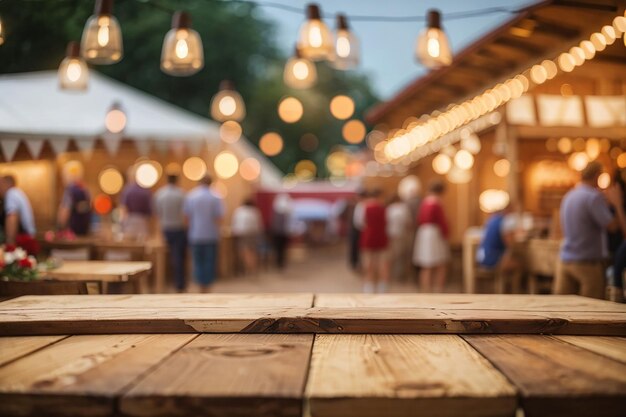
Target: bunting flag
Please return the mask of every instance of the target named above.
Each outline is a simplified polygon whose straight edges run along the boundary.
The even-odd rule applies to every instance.
[[[95,145],[95,139],[85,139],[81,140],[74,140],[75,143],[77,147],[83,156],[84,158],[89,159],[91,158]]]
[[[134,144],[140,156],[146,157],[150,154],[151,144],[149,140],[142,140],[134,139]]]
[[[167,141],[154,141],[154,145],[158,152],[163,156],[167,155],[169,150],[169,142]]]
[[[67,138],[50,138],[48,140],[55,154],[58,155],[66,151],[69,143],[69,139]]]
[[[193,156],[198,156],[200,153],[202,149],[204,144],[204,140],[200,140],[198,141],[191,141],[187,142],[187,146],[189,154]]]
[[[15,155],[20,142],[20,138],[3,138],[0,142],[0,147],[1,147],[4,158],[7,162],[11,161]]]
[[[42,149],[45,142],[45,139],[35,138],[37,139],[25,139],[25,143],[33,159],[38,159],[41,154]]]
[[[122,138],[120,135],[116,135],[108,133],[102,136],[101,139],[107,151],[112,158],[117,155],[119,148],[121,144]]]
[[[176,141],[174,142],[170,142],[170,149],[173,154],[178,158],[183,158],[185,154],[186,149],[185,142]]]

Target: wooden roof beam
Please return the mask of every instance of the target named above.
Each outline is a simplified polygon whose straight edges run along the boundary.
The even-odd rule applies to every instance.
[[[544,49],[535,46],[529,43],[520,40],[507,37],[502,37],[494,41],[498,44],[515,49],[521,51],[525,53],[529,56],[534,56],[543,54],[545,52]]]

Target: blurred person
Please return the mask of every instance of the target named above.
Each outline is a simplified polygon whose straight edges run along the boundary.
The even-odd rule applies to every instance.
[[[363,216],[359,215],[355,220],[357,225],[361,226],[360,243],[360,247],[362,251],[363,266],[365,272],[363,290],[364,293],[382,293],[386,292],[389,281],[389,261],[387,229],[386,218],[386,208],[382,200],[382,191],[377,189],[369,193],[369,197],[363,202]]]
[[[129,238],[135,240],[145,240],[150,234],[150,227],[152,212],[152,194],[149,189],[141,187],[135,180],[135,170],[131,167],[127,174],[127,183],[121,192],[120,199],[122,230],[125,238]]]
[[[272,241],[276,254],[276,263],[279,269],[283,269],[286,264],[286,257],[289,239],[289,229],[291,214],[291,198],[286,194],[278,194],[274,200],[270,228],[270,232],[272,237]]]
[[[347,208],[346,213],[347,214],[346,219],[348,229],[349,247],[349,264],[353,271],[358,271],[360,268],[360,249],[359,245],[361,226],[355,223],[355,219],[360,218],[362,223],[363,207],[363,201],[367,198],[367,194],[365,190],[361,190],[352,198]]]
[[[187,194],[184,201],[183,211],[188,221],[188,238],[191,248],[195,278],[202,292],[209,292],[216,278],[218,257],[218,246],[220,235],[220,226],[224,213],[224,207],[222,199],[215,194],[210,188],[212,181],[211,177],[207,175],[199,181],[198,185]]]
[[[236,208],[233,213],[231,226],[231,230],[237,241],[237,247],[240,258],[243,260],[245,272],[254,274],[258,274],[258,246],[263,228],[261,212],[250,197],[244,201],[242,205]]]
[[[178,175],[172,174],[167,176],[167,184],[158,190],[154,197],[153,206],[163,235],[167,244],[170,256],[170,260],[175,282],[176,290],[180,292],[184,291],[186,287],[186,276],[185,272],[187,239],[185,227],[184,214],[183,210],[185,195],[183,189],[178,186]]]
[[[411,214],[409,206],[406,202],[402,201],[398,195],[395,195],[387,206],[386,213],[387,235],[389,239],[390,246],[389,259],[391,267],[391,276],[393,279],[406,278],[408,268],[407,264],[410,233],[411,232],[413,223],[411,219]]]
[[[610,269],[609,285],[607,291],[609,300],[617,302],[625,302],[624,291],[624,273],[626,270],[626,237],[621,233],[620,229],[609,234],[609,251],[612,256],[613,263]],[[613,182],[621,191],[623,197],[626,195],[626,169],[616,172],[614,177]],[[626,213],[626,199],[624,199],[622,206]]]
[[[493,214],[487,221],[484,227],[484,233],[476,254],[476,260],[481,267],[488,269],[497,269],[497,273],[505,273],[507,278],[510,277],[514,288],[519,288],[520,282],[522,277],[521,270],[522,265],[518,257],[514,251],[514,241],[518,223],[517,216],[513,211],[513,205],[509,204],[501,210]]]
[[[20,246],[33,255],[38,252],[38,246],[35,239],[36,229],[33,211],[29,200],[25,193],[17,187],[15,177],[11,175],[4,175],[0,180],[0,194],[4,201],[4,214],[5,222],[4,226],[5,234],[5,243]]]
[[[605,297],[605,264],[608,254],[605,237],[607,231],[621,231],[622,235],[626,235],[626,218],[624,212],[622,191],[614,184],[603,194],[599,189],[597,183],[603,167],[598,161],[591,161],[581,173],[581,182],[565,195],[561,203],[560,218],[564,238],[557,267],[553,291],[556,294],[576,294],[601,299]],[[615,210],[615,216],[610,209],[611,205]]]
[[[414,244],[413,263],[421,268],[420,273],[420,292],[427,292],[443,292],[445,285],[447,270],[446,265],[449,259],[449,247],[448,243],[449,229],[442,203],[441,198],[445,191],[445,184],[440,180],[435,180],[430,183],[427,195],[421,203],[417,220],[418,227]]]
[[[89,232],[91,221],[91,196],[86,186],[83,181],[83,171],[81,165],[73,165],[71,170],[64,173],[66,185],[57,216],[57,222],[60,229],[68,228],[72,233],[78,236],[86,236]],[[79,164],[75,160],[74,164]]]

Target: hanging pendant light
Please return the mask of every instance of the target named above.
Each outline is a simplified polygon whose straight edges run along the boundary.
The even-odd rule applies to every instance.
[[[170,75],[177,76],[189,76],[195,74],[203,68],[204,64],[203,50],[201,38],[197,32],[191,28],[191,19],[188,13],[179,11],[173,15],[172,24],[172,28],[166,34],[163,45],[161,59],[161,67],[162,71]]]
[[[286,85],[292,88],[299,89],[304,89],[312,87],[315,83],[317,79],[317,73],[315,64],[309,60],[302,57],[298,47],[295,48],[294,56],[287,61],[284,69],[283,78]]]
[[[228,80],[225,80],[220,83],[220,91],[214,95],[211,101],[210,111],[211,117],[215,120],[222,122],[229,120],[233,120],[238,122],[242,121],[246,113],[244,102],[240,94],[236,91],[232,82]]]
[[[303,57],[315,61],[331,59],[333,52],[333,42],[332,35],[329,29],[321,19],[321,13],[318,4],[309,4],[307,7],[307,20],[301,25],[298,43],[298,47]]]
[[[428,23],[427,28],[422,31],[418,38],[416,50],[416,54],[419,61],[427,68],[438,68],[444,66],[450,65],[452,61],[452,55],[447,36],[443,31],[441,27],[441,13],[437,10],[428,10]]]
[[[1,19],[0,20],[0,44],[1,46],[4,42],[4,32],[3,25]]]
[[[119,102],[114,102],[107,112],[105,119],[105,127],[108,133],[112,134],[117,135],[121,134],[124,130],[127,124],[127,117],[123,109],[123,108]]]
[[[66,90],[87,90],[89,75],[87,65],[80,55],[80,46],[78,42],[70,42],[67,47],[66,56],[61,63],[58,71],[59,83],[61,89]]]
[[[355,68],[359,62],[359,47],[357,38],[349,29],[347,19],[345,15],[339,14],[337,17],[337,30],[335,42],[334,58],[332,64],[335,69],[345,70]]]
[[[118,21],[112,14],[113,4],[113,0],[96,0],[96,4],[94,14],[90,16],[85,25],[82,36],[81,47],[81,55],[90,63],[99,65],[112,64],[120,61],[123,55],[122,36],[120,27]]]

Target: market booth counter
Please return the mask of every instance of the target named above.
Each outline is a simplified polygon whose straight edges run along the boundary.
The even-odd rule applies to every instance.
[[[363,294],[191,294],[185,295],[156,295],[23,297],[0,303],[0,414],[8,416],[64,415],[139,416],[186,416],[191,415],[260,416],[512,416],[521,409],[526,416],[621,416],[626,405],[626,306],[577,296]]]

